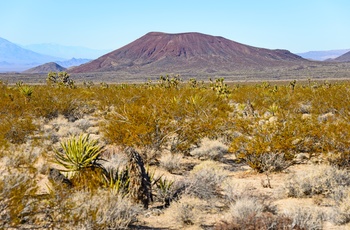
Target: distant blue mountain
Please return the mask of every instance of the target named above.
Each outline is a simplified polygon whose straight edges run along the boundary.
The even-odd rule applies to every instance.
[[[57,61],[56,63],[63,67],[68,68],[74,66],[78,66],[82,64],[84,64],[92,60],[93,59],[84,59],[80,58],[76,59],[77,58],[71,58],[73,59],[62,61]]]
[[[15,71],[21,71],[41,64],[53,61],[63,61],[63,58],[55,57],[47,55],[40,54],[27,49],[25,49],[5,39],[0,38],[0,72]]]
[[[66,46],[55,44],[46,43],[44,44],[36,44],[28,45],[24,46],[24,48],[40,53],[48,55],[53,56],[61,57],[67,59],[76,58],[95,59],[111,51],[112,50],[99,50],[82,47],[76,46]]]
[[[323,61],[329,59],[333,59],[338,57],[350,51],[350,49],[345,49],[341,50],[337,50],[321,51],[311,51],[303,53],[298,53],[296,54],[306,59],[314,60],[319,61]]]

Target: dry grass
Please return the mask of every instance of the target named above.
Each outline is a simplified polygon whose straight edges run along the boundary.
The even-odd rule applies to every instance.
[[[166,154],[162,154],[159,160],[160,162],[160,166],[162,167],[171,173],[177,171],[175,170],[179,170],[181,165],[182,156],[180,154],[164,153]]]

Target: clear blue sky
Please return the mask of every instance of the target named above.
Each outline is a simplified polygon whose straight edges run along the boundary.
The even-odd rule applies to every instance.
[[[65,45],[81,46],[98,49],[116,49],[131,42],[150,31],[156,31],[172,33],[189,32],[198,32],[225,37],[231,40],[254,46],[274,49],[278,48],[287,49],[295,53],[313,50],[350,49],[350,0],[344,0],[185,0],[65,0],[0,0],[0,36],[15,43],[24,45],[40,43],[54,43]]]

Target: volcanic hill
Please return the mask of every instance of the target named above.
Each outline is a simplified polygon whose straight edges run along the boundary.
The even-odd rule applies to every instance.
[[[72,69],[68,72],[75,73],[121,71],[131,73],[147,73],[151,74],[168,73],[212,73],[226,71],[226,72],[244,69],[256,69],[268,67],[290,66],[308,62],[307,60],[286,50],[273,50],[254,47],[235,42],[222,37],[209,35],[198,33],[189,33],[171,34],[156,32],[151,32],[121,48],[104,55],[97,59]]]
[[[67,69],[63,67],[54,62],[50,62],[48,63],[34,67],[23,72],[24,73],[29,73],[33,74],[34,73],[38,73],[42,74],[45,73],[45,74],[49,72],[59,72],[64,71]]]

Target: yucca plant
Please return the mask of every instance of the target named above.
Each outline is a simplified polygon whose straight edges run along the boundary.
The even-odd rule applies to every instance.
[[[65,167],[67,171],[71,172],[78,171],[88,168],[99,167],[103,167],[97,161],[101,160],[100,155],[104,148],[98,144],[98,140],[90,140],[89,135],[81,135],[79,136],[74,136],[69,139],[65,142],[61,143],[62,152],[57,150],[55,152],[55,158],[59,164]]]
[[[107,171],[106,172],[104,175],[105,182],[105,186],[111,189],[114,193],[123,195],[127,195],[129,191],[129,184],[130,180],[129,175],[127,167],[125,170],[115,170],[111,169]]]
[[[103,151],[103,147],[99,145],[97,140],[90,140],[89,135],[82,135],[78,136],[74,136],[66,141],[61,143],[62,151],[55,150],[55,158],[58,164],[64,167],[66,169],[60,171],[68,172],[71,177],[73,184],[83,185],[84,186],[93,187],[98,184],[103,184],[104,180],[103,175],[106,171],[102,165],[98,162],[102,159],[100,156]]]
[[[173,187],[174,181],[164,178],[160,177],[156,182],[156,186],[157,196],[160,200],[162,202],[163,202],[164,207],[168,207],[169,206],[171,201],[173,198]]]
[[[27,104],[30,100],[33,93],[33,88],[29,86],[24,85],[20,85],[19,88],[20,93],[23,95],[24,95],[25,99],[25,104]]]

